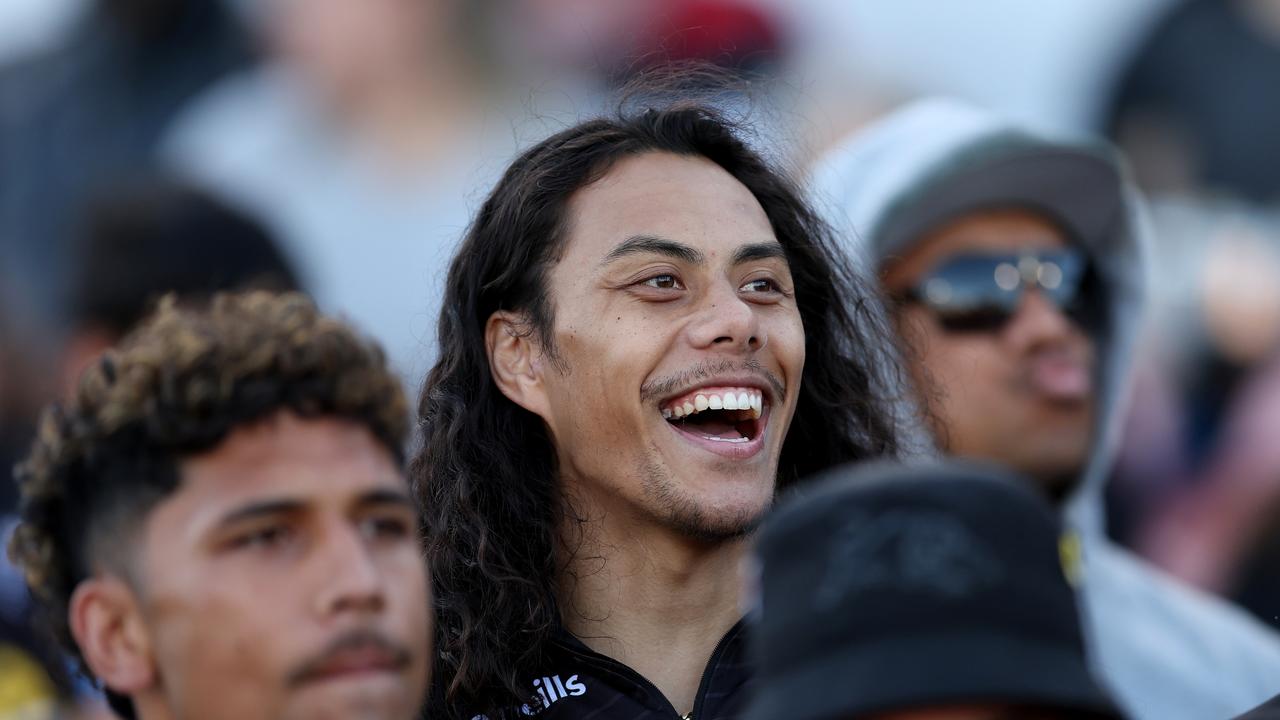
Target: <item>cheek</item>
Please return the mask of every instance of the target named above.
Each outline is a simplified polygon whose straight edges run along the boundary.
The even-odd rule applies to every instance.
[[[650,420],[644,416],[648,408],[640,404],[640,388],[648,380],[661,360],[668,345],[661,333],[670,331],[656,323],[650,327],[619,311],[581,320],[566,318],[557,333],[558,350],[567,370],[548,369],[549,425],[563,462],[585,475],[607,475],[607,469],[635,462],[635,454],[649,443],[636,441],[651,435]]]
[[[628,414],[636,406],[640,388],[658,364],[668,344],[661,325],[613,313],[602,319],[585,318],[580,321],[566,322],[557,333],[557,349],[566,367],[562,373],[551,369],[557,404],[575,409],[573,420],[579,424],[601,423],[605,425],[628,422]]]
[[[907,311],[899,316],[896,329],[903,342],[903,352],[907,358],[912,380],[919,392],[925,395],[931,405],[965,402],[963,396],[975,390],[989,391],[992,378],[998,376],[1000,367],[1005,361],[995,344],[979,337],[944,332],[927,318],[918,316],[915,312]]]
[[[428,643],[432,621],[431,604],[431,592],[424,559],[415,546],[408,546],[387,554],[380,563],[383,576],[386,580],[387,593],[393,598],[391,603],[394,623],[405,629],[407,637],[425,637]]]
[[[269,698],[273,687],[282,686],[290,654],[280,638],[289,638],[300,612],[282,608],[284,598],[275,590],[264,597],[263,587],[285,588],[287,584],[249,587],[209,576],[205,580],[159,596],[151,604],[151,628],[155,645],[157,665],[168,689],[182,697],[174,698],[188,708],[202,707],[212,702],[229,686],[258,689],[243,695]]]
[[[571,452],[581,460],[589,455],[606,456],[616,455],[617,447],[630,445],[635,436],[632,406],[634,402],[628,400],[635,396],[628,374],[607,361],[613,358],[597,357],[586,362],[577,362],[568,375],[558,377],[552,392],[550,425],[558,447]]]
[[[927,375],[916,380],[933,389],[931,401],[936,409],[945,408],[942,414],[953,422],[962,422],[966,417],[985,417],[984,423],[1008,415],[1011,402],[1017,402],[1011,387],[1012,372],[1010,359],[996,343],[982,337],[943,336],[934,339],[927,351],[925,366]]]
[[[794,378],[799,378],[803,370],[806,356],[806,336],[802,320],[797,310],[789,313],[778,321],[769,332],[770,343],[775,347],[774,351],[785,373]]]
[[[306,624],[312,615],[307,597],[310,586],[278,563],[248,554],[213,554],[178,542],[175,549],[163,553],[164,566],[150,565],[144,585],[154,587],[150,608],[167,650],[185,662],[197,662],[231,676],[245,678],[252,676],[272,681],[291,663],[293,646],[307,642]]]

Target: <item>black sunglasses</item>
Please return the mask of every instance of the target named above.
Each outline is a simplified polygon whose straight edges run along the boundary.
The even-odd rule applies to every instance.
[[[920,303],[933,311],[943,329],[953,332],[979,332],[1000,330],[1016,313],[1027,288],[1034,288],[1060,310],[1079,324],[1084,325],[1081,291],[1088,264],[1082,252],[1067,249],[1019,253],[963,253],[950,256],[921,279],[916,285],[896,294],[897,301]]]

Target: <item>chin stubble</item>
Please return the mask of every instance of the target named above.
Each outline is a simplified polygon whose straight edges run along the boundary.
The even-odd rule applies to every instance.
[[[654,514],[658,521],[682,536],[705,543],[716,544],[743,537],[754,531],[767,510],[767,506],[758,512],[740,510],[726,516],[711,515],[692,498],[681,491],[663,467],[651,462],[641,470],[643,494],[654,502]]]

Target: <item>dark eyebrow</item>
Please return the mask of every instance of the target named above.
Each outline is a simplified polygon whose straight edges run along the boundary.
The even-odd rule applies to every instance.
[[[662,255],[674,258],[690,264],[702,264],[706,258],[699,250],[673,240],[659,237],[643,235],[637,235],[631,237],[614,247],[604,258],[600,265],[605,265],[623,257],[636,254],[650,253]]]
[[[394,505],[403,507],[416,512],[418,507],[405,492],[389,490],[375,490],[361,496],[357,501],[357,505],[361,506]]]
[[[735,253],[733,257],[733,264],[735,265],[755,260],[770,259],[778,258],[787,261],[785,250],[778,242],[762,242],[741,246]]]
[[[293,514],[302,510],[304,506],[303,502],[295,500],[275,500],[249,504],[229,513],[221,518],[217,524],[224,527],[261,517],[277,515]]]
[[[271,500],[247,505],[229,513],[219,520],[218,525],[223,527],[263,517],[295,514],[305,509],[306,503],[299,500]],[[360,496],[356,501],[356,505],[362,507],[386,505],[402,506],[416,512],[416,506],[406,493],[392,490],[374,490]]]

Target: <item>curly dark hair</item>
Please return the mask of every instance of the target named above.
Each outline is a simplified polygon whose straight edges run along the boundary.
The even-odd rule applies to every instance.
[[[279,295],[257,291],[239,294],[218,294],[204,310],[180,307],[171,295],[163,301],[155,314],[83,374],[76,395],[65,407],[56,404],[45,409],[31,453],[18,472],[22,492],[21,519],[10,545],[10,555],[23,572],[57,638],[91,676],[69,630],[67,612],[73,589],[101,563],[118,563],[120,544],[148,512],[181,484],[179,461],[215,447],[233,430],[284,409],[304,417],[333,416],[349,419],[363,425],[401,463],[409,421],[407,403],[397,377],[388,369],[382,351],[341,322],[320,314],[310,299],[297,293]]]
[[[530,701],[520,677],[543,658],[547,643],[559,622],[554,586],[557,575],[556,530],[566,509],[561,502],[554,449],[541,419],[507,399],[491,378],[484,333],[487,319],[498,309],[522,312],[544,351],[554,359],[548,274],[565,244],[568,204],[573,193],[599,179],[622,158],[653,152],[708,158],[749,188],[764,210],[790,265],[806,337],[806,357],[797,409],[780,457],[778,484],[780,489],[813,472],[848,461],[900,453],[896,400],[889,381],[899,373],[884,353],[893,343],[872,291],[840,252],[832,232],[808,206],[795,186],[743,142],[740,128],[711,106],[686,100],[648,108],[622,106],[616,116],[592,120],[553,135],[520,155],[487,197],[452,262],[439,327],[440,357],[424,383],[419,405],[422,446],[410,463],[410,478],[425,516],[427,562],[434,582],[438,661],[428,717],[469,717]]]

